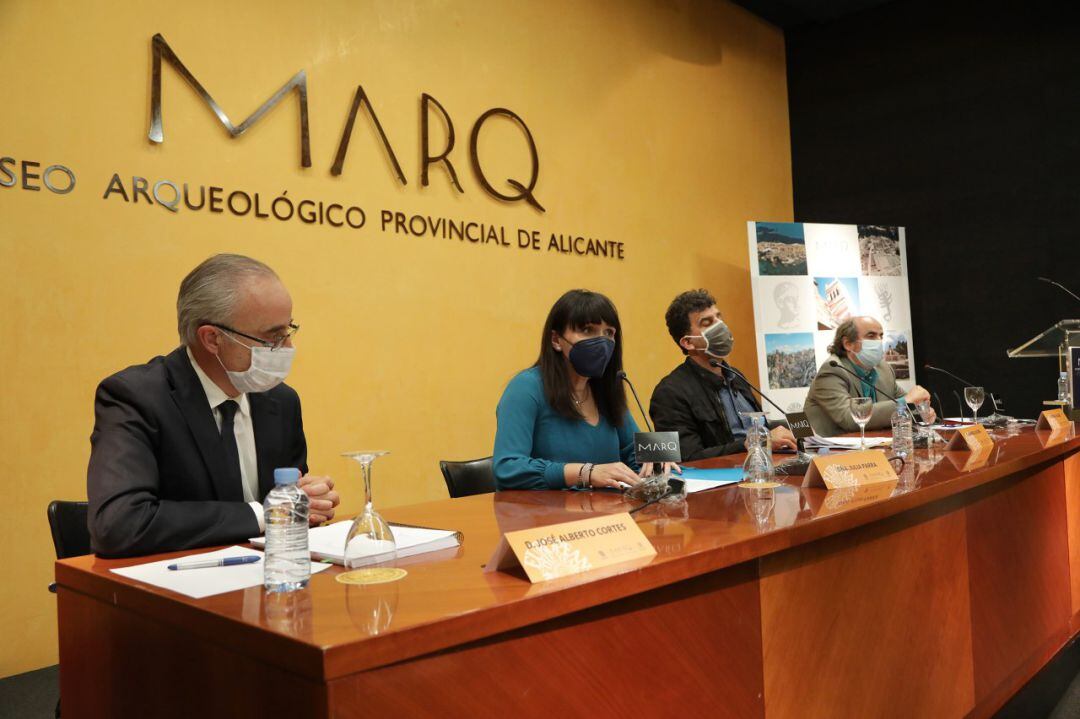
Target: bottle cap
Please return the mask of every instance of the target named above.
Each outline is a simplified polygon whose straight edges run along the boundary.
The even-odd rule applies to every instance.
[[[286,467],[284,468],[276,468],[274,471],[274,481],[276,485],[287,484],[292,484],[298,482],[301,476],[300,470],[292,467]]]

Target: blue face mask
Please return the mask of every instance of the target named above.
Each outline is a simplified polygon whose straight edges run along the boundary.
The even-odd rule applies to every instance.
[[[876,367],[883,359],[883,343],[881,339],[877,340],[863,339],[861,350],[855,355],[860,365],[868,369]]]
[[[575,371],[581,376],[589,378],[597,378],[603,375],[614,353],[615,343],[613,339],[603,336],[599,336],[578,341],[572,345],[569,355],[569,360]],[[563,337],[564,341],[570,342]]]

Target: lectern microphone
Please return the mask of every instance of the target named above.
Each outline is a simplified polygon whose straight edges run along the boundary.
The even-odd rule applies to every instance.
[[[1039,280],[1055,286],[1059,288],[1065,292],[1078,301],[1080,301],[1080,297],[1070,290],[1064,286],[1057,282],[1049,278],[1043,277],[1036,278]]]

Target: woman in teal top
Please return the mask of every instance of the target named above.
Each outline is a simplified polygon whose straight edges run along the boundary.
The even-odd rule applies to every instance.
[[[606,296],[585,290],[572,290],[563,295],[551,309],[543,330],[540,354],[535,366],[518,373],[508,384],[497,407],[497,429],[494,447],[494,471],[497,489],[546,489],[619,487],[638,484],[633,440],[637,427],[627,409],[627,402],[619,375],[622,369],[621,329],[616,309]]]

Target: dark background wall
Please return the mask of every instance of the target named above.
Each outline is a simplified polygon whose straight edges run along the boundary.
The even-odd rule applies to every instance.
[[[1080,294],[1080,14],[1067,3],[1030,2],[994,9],[985,4],[897,0],[839,18],[786,28],[793,163],[795,219],[803,222],[876,223],[906,226],[915,356],[919,382],[939,392],[950,416],[958,411],[951,392],[958,384],[920,369],[925,361],[940,365],[999,394],[1010,413],[1034,417],[1043,400],[1056,397],[1056,359],[1007,359],[1005,349],[1019,345],[1062,318],[1080,318],[1080,303],[1035,277],[1052,277]]]

